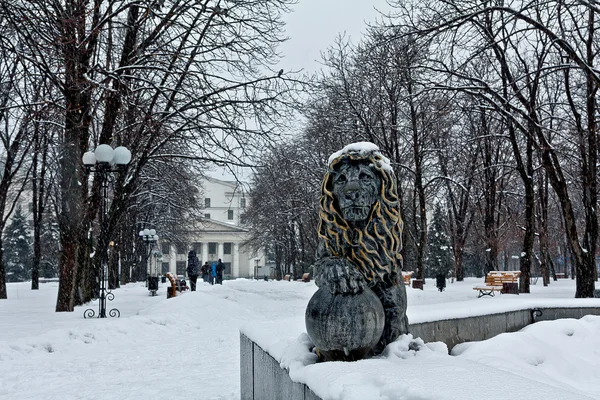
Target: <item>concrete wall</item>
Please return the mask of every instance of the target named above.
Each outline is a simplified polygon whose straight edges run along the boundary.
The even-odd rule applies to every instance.
[[[464,342],[485,340],[502,333],[517,331],[534,322],[548,320],[554,320],[564,318],[580,318],[587,314],[600,315],[600,307],[584,307],[580,308],[550,308],[530,309],[456,319],[442,320],[410,325],[410,332],[415,337],[420,337],[425,343],[440,341],[447,345],[449,351],[456,345]]]
[[[534,322],[567,318],[580,318],[586,315],[600,315],[600,307],[583,307],[579,308],[546,308],[521,310],[487,315],[436,321],[410,325],[410,332],[415,337],[420,337],[425,343],[440,341],[447,344],[449,351],[456,345],[464,342],[486,340],[501,333],[517,331]],[[293,382],[286,371],[280,367],[279,363],[259,346],[247,337],[241,333],[240,338],[240,360],[241,400],[320,400],[306,385]]]
[[[280,367],[279,363],[259,346],[246,337],[243,333],[240,336],[240,361],[241,395],[242,400],[320,400],[306,385],[293,382],[286,371]]]

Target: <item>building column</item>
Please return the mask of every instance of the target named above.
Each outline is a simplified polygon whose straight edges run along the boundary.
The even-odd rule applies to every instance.
[[[239,245],[237,242],[233,244],[232,253],[232,274],[234,278],[239,278],[240,276],[240,270],[239,249]]]
[[[174,253],[172,244],[170,244],[169,247],[169,251],[168,255],[169,259],[169,272],[173,273],[171,274],[176,274],[176,256]]]
[[[208,261],[208,242],[202,242],[202,253],[201,257],[202,257],[201,263],[202,265],[206,262]]]
[[[224,243],[222,242],[218,242],[217,249],[217,259],[219,259],[223,260],[224,256]]]

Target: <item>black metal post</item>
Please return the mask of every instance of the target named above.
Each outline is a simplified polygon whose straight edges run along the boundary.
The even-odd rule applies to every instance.
[[[151,297],[157,295],[158,285],[158,276],[152,276],[152,269],[150,265],[150,258],[154,244],[156,241],[154,235],[144,235],[142,238],[146,245],[145,261],[146,273],[146,286],[150,292]]]
[[[94,169],[90,168],[90,171],[96,173],[101,181],[102,192],[101,209],[99,217],[100,223],[100,239],[98,243],[98,248],[103,250],[99,256],[99,280],[98,284],[99,288],[98,292],[99,308],[97,318],[107,318],[106,306],[107,302],[114,300],[114,295],[110,289],[108,289],[106,284],[108,263],[108,243],[107,221],[108,181],[108,173],[115,172],[119,170],[112,170],[108,164],[100,164]],[[84,318],[91,318],[95,317],[95,312],[92,308],[84,310]],[[109,309],[108,316],[113,317],[120,317],[120,312],[117,308]]]

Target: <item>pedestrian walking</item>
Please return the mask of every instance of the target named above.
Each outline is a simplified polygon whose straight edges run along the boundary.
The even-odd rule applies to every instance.
[[[216,267],[216,283],[221,284],[222,286],[223,277],[223,273],[225,268],[223,263],[222,262],[219,258]]]
[[[191,250],[188,254],[188,262],[187,271],[188,277],[190,281],[190,285],[191,291],[195,291],[196,287],[197,279],[200,273],[200,263],[197,256],[195,251]]]
[[[213,262],[211,268],[211,281],[210,283],[214,285],[214,283],[216,279],[217,275],[217,268],[216,270],[217,263],[215,262]]]
[[[204,282],[209,283],[210,275],[210,271],[211,269],[208,263],[208,261],[204,261],[206,262],[202,265],[201,270],[202,278]]]

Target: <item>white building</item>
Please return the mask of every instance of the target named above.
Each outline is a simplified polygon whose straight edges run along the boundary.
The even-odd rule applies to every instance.
[[[194,248],[201,263],[208,261],[209,265],[220,258],[225,266],[224,274],[226,278],[251,277],[261,277],[270,273],[266,270],[263,252],[256,253],[242,244],[248,239],[248,231],[244,226],[244,214],[246,207],[249,203],[249,199],[237,182],[224,181],[213,178],[207,178],[204,183],[204,219],[195,223],[190,229],[190,235],[192,242],[180,249],[170,243],[161,241],[160,248],[163,254],[162,267],[162,275],[168,271],[180,275],[185,275],[187,264],[187,253]]]

